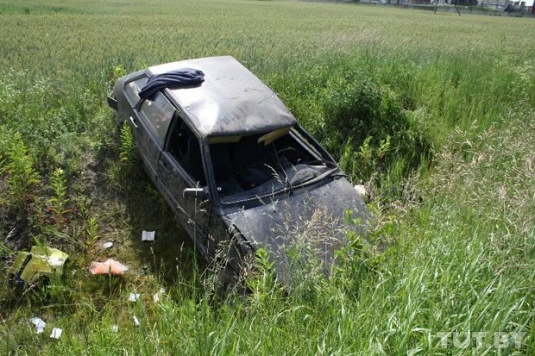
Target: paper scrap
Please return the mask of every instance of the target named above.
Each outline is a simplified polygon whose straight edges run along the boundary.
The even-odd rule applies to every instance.
[[[142,234],[142,241],[154,241],[155,237],[155,231],[143,231]]]
[[[113,246],[113,242],[106,242],[102,244],[102,248],[104,249],[108,249],[112,247]]]
[[[139,300],[140,296],[140,294],[138,293],[130,293],[128,300],[128,301],[135,302]]]
[[[128,267],[124,265],[119,262],[112,259],[109,259],[104,262],[92,262],[90,268],[90,272],[93,274],[106,274],[121,275],[125,273],[128,269]]]
[[[154,303],[158,303],[160,300],[160,295],[164,294],[165,292],[165,288],[161,287],[163,288],[160,288],[160,291],[154,294],[153,295],[153,301]]]
[[[119,326],[117,325],[112,325],[112,328],[111,328],[113,332],[118,332],[119,328]]]
[[[135,326],[139,326],[140,324],[140,323],[137,317],[134,315],[133,318],[134,324]]]
[[[35,325],[37,334],[43,333],[46,323],[41,319],[37,317],[34,317],[30,319],[33,324]]]
[[[52,332],[49,338],[58,339],[61,337],[63,330],[59,328],[53,328]]]

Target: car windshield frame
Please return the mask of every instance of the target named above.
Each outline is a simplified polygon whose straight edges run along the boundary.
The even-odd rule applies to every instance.
[[[263,139],[270,144],[287,135],[307,153],[314,159],[298,164],[289,164],[283,167],[278,176],[274,174],[270,179],[256,187],[235,193],[223,194],[221,187],[217,182],[214,163],[210,148],[214,143],[229,142],[237,142],[244,137],[251,137],[260,133],[241,135],[208,137],[206,141],[209,147],[208,151],[210,171],[208,175],[208,183],[214,203],[224,208],[246,204],[261,205],[281,195],[294,192],[306,187],[316,184],[329,177],[343,174],[337,164],[329,153],[311,136],[299,125],[288,126],[284,135],[277,134],[282,128],[263,133],[259,141]],[[272,167],[268,167],[275,173],[276,169]],[[265,189],[271,185],[271,189]]]

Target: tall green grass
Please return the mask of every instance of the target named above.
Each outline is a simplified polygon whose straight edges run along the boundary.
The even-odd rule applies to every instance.
[[[535,23],[529,19],[483,17],[361,6],[291,2],[213,1],[59,1],[0,1],[0,258],[7,268],[16,252],[38,242],[61,248],[72,256],[64,280],[51,281],[47,290],[38,289],[20,296],[3,285],[0,289],[0,350],[5,353],[82,354],[258,354],[398,354],[533,353],[535,244],[533,194],[535,164],[533,160],[535,85]],[[267,261],[261,259],[249,295],[231,294],[222,301],[213,295],[212,279],[186,236],[176,225],[169,209],[141,170],[128,134],[115,129],[113,116],[104,99],[118,75],[154,64],[187,58],[229,54],[235,56],[275,90],[303,125],[329,148],[355,183],[364,182],[372,192],[373,227],[367,244],[357,236],[347,249],[345,261],[329,281],[315,273],[301,273],[290,294],[272,281]],[[91,260],[119,259],[131,268],[124,278],[96,278],[86,272]],[[511,343],[501,351],[491,341],[496,332],[526,332],[519,350]],[[487,340],[479,348],[473,336],[465,349],[453,345],[453,333],[485,333]],[[37,336],[28,318],[39,315],[49,324],[44,334]],[[140,243],[141,230],[157,230],[157,241],[150,246]],[[61,340],[48,339],[52,326],[65,329]],[[142,292],[142,301],[127,302],[129,292]],[[446,349],[440,344],[440,333],[452,333]],[[151,297],[163,286],[166,290],[158,304]],[[110,251],[100,248],[105,240],[116,243]],[[0,275],[5,281],[6,267]]]

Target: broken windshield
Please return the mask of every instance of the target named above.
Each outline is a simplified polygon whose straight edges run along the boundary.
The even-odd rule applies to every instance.
[[[311,145],[304,142],[302,137],[288,127],[267,133],[242,136],[223,137],[209,140],[210,144],[210,152],[214,178],[219,197],[223,204],[229,204],[264,197],[286,191],[290,191],[323,178],[338,168],[332,160],[325,158]]]

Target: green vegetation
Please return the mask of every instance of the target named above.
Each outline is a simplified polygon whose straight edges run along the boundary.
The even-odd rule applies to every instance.
[[[448,14],[376,7],[283,1],[197,0],[131,0],[59,1],[0,0],[0,261],[0,352],[7,354],[349,354],[465,354],[535,352],[535,216],[533,188],[535,184],[535,22],[531,19]],[[189,58],[225,54],[234,56],[275,89],[306,128],[333,152],[355,183],[365,183],[372,193],[370,207],[375,217],[368,244],[351,232],[352,244],[340,253],[344,261],[329,281],[319,273],[299,274],[289,295],[271,280],[270,261],[260,252],[256,274],[249,282],[251,294],[214,298],[211,268],[199,260],[188,237],[175,223],[170,210],[140,168],[129,131],[115,128],[114,117],[105,100],[114,80],[121,75],[154,64]],[[71,256],[64,278],[21,295],[7,287],[6,274],[16,252],[38,243],[61,249]],[[93,276],[87,271],[91,261],[115,258],[131,268],[124,277]],[[497,333],[525,333],[518,345],[493,340]],[[28,319],[37,315],[48,323],[44,333],[38,335]],[[140,242],[141,230],[157,230],[155,243]],[[65,330],[60,340],[48,339],[53,326]],[[130,292],[142,293],[141,301],[127,302]],[[115,243],[108,251],[101,247],[107,240]],[[163,287],[159,304],[151,299]]]

